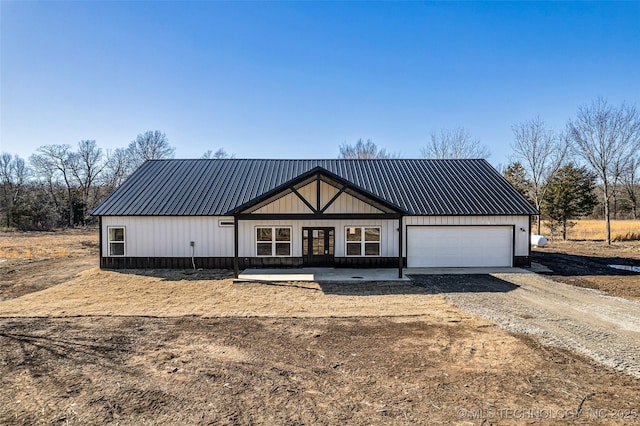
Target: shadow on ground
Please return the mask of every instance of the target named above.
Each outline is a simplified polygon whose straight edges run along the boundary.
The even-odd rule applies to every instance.
[[[158,278],[164,281],[193,281],[230,279],[234,277],[233,271],[224,269],[200,269],[196,270],[188,269],[106,269],[106,270],[117,273]]]
[[[549,268],[553,272],[541,272],[541,274],[546,275],[575,276],[621,276],[640,275],[640,273],[619,269],[610,268],[608,265],[614,264],[617,265],[640,266],[640,262],[632,259],[617,257],[601,257],[577,255],[573,255],[538,251],[532,252],[532,260]]]
[[[399,282],[378,281],[346,282],[286,282],[252,281],[233,283],[237,285],[259,284],[267,286],[286,287],[295,287],[312,291],[321,291],[328,295],[357,296],[425,294],[466,293],[493,292],[508,292],[514,290],[519,286],[487,274],[457,274],[423,275],[408,275],[411,281]],[[233,278],[233,272],[226,270],[201,270],[197,271],[156,269],[151,270],[133,269],[123,269],[113,271],[118,273],[154,277],[167,281],[181,281],[216,280]]]
[[[364,281],[362,282],[324,282],[318,283],[322,292],[328,295],[353,296],[399,295],[420,294],[430,294],[423,288],[417,287],[411,282],[387,282],[383,281],[379,282]]]
[[[460,293],[477,293],[486,292],[503,293],[512,291],[520,287],[519,286],[491,275],[483,274],[462,274],[458,275],[413,275],[409,277],[413,280],[415,286],[423,288],[429,294]]]
[[[490,275],[484,274],[471,275],[460,274],[456,275],[411,275],[412,282],[369,282],[355,283],[351,282],[335,283],[320,283],[320,288],[325,294],[355,296],[386,295],[431,294],[493,292],[507,292],[517,289],[518,286]]]

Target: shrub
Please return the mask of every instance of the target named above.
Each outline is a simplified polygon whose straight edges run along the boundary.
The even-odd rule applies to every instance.
[[[629,231],[623,234],[617,234],[613,239],[614,242],[627,241],[635,241],[640,240],[640,231],[634,232],[636,231]]]

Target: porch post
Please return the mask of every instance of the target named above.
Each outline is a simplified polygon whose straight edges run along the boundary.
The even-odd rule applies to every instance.
[[[236,279],[239,277],[239,271],[238,248],[238,226],[239,222],[237,213],[234,216],[234,262],[233,260],[234,268],[234,275]]]
[[[398,278],[403,278],[403,217],[401,214],[398,220],[399,225],[398,232],[399,230],[398,245]]]
[[[102,220],[102,216],[99,216],[99,264],[100,268],[104,268],[103,255],[103,228],[102,224],[103,224]]]

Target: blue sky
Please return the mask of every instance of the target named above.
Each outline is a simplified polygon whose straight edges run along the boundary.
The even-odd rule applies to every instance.
[[[0,150],[27,157],[43,144],[75,144],[82,139],[95,139],[105,150],[126,146],[138,133],[157,129],[166,133],[179,158],[197,158],[208,149],[223,147],[240,158],[336,158],[339,144],[363,138],[407,158],[418,158],[432,130],[464,126],[490,148],[493,165],[508,162],[513,124],[539,116],[559,131],[580,106],[600,95],[615,104],[625,101],[640,104],[640,3],[503,3],[287,2],[236,3],[202,2],[0,2]]]

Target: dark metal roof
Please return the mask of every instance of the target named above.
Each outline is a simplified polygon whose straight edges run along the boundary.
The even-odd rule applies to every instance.
[[[485,160],[414,160],[400,159],[344,160],[208,159],[188,160],[152,160],[146,162],[100,204],[91,214],[109,216],[165,215],[169,216],[192,215],[224,215],[316,168],[321,168],[351,183],[356,187],[385,201],[410,215],[537,215],[537,211]]]

